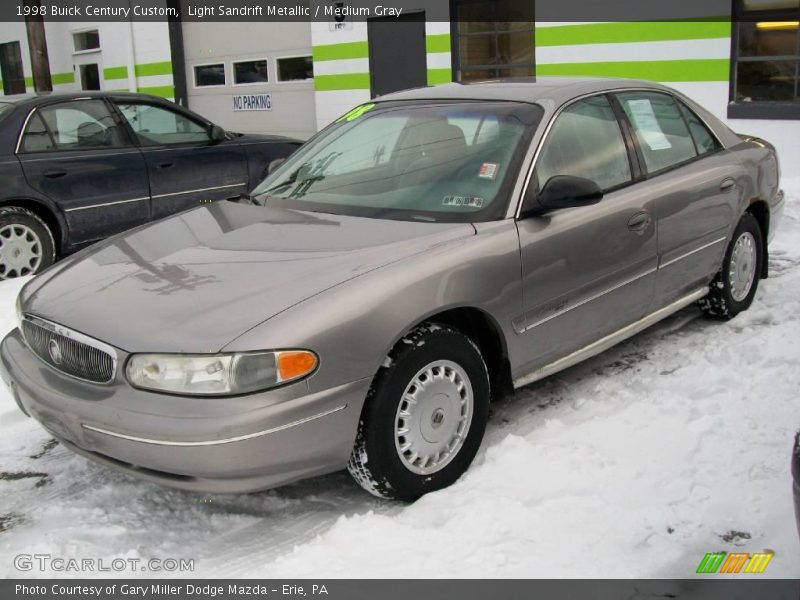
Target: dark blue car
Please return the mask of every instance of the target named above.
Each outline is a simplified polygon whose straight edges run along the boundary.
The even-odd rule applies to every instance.
[[[236,134],[227,132],[200,116],[164,99],[133,93],[80,93],[25,97],[0,103],[0,279],[38,272],[62,256],[105,237],[206,202],[238,197],[252,189],[266,174],[271,162],[288,156],[300,145],[300,141],[278,136]]]

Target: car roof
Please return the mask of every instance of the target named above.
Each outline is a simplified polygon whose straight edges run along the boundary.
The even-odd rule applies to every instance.
[[[11,96],[7,96],[0,98],[0,102],[12,103],[18,106],[36,106],[49,103],[56,101],[64,101],[89,98],[102,98],[112,96],[116,98],[144,99],[164,101],[163,98],[140,93],[130,92],[92,91],[78,91],[74,92],[63,92],[31,94],[23,94]]]
[[[487,100],[514,101],[532,103],[548,98],[559,103],[578,96],[617,89],[636,88],[669,89],[652,82],[632,79],[602,78],[549,77],[525,77],[453,83],[412,89],[381,96],[375,100],[382,101],[409,100]]]

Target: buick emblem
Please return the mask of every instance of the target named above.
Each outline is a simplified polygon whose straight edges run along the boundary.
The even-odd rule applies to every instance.
[[[49,354],[52,360],[56,365],[60,365],[62,361],[62,353],[59,345],[55,339],[51,339],[48,345]]]

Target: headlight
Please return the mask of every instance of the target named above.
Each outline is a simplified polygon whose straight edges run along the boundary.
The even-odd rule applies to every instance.
[[[182,354],[134,354],[128,360],[126,370],[127,379],[134,387],[163,392],[188,395],[237,395],[262,390],[299,379],[310,374],[316,369],[319,360],[313,352],[302,350],[270,352],[190,355]]]

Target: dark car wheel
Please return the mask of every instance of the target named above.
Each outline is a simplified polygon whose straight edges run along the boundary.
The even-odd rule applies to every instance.
[[[55,243],[51,232],[47,225],[34,213],[24,208],[11,206],[0,208],[0,280],[34,274],[51,265],[55,260]]]
[[[763,239],[759,224],[753,215],[746,213],[739,222],[724,257],[721,269],[711,284],[709,294],[699,301],[700,308],[709,316],[725,320],[730,319],[750,307],[756,293],[762,269],[763,255]]]
[[[478,348],[469,338],[450,326],[428,323],[415,328],[397,344],[376,376],[363,409],[356,442],[348,466],[350,473],[363,488],[379,497],[412,501],[429,492],[449,486],[469,467],[480,445],[488,418],[490,387],[486,366]]]

